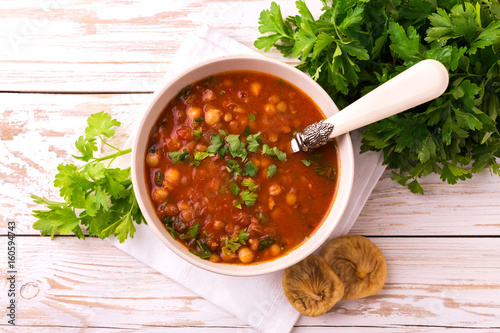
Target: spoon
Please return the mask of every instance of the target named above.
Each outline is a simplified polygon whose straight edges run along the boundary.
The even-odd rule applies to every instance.
[[[338,136],[417,106],[440,96],[448,87],[449,77],[446,68],[438,61],[429,59],[421,61],[370,92],[331,117],[309,125],[302,132],[297,132],[291,143],[291,148],[293,153],[300,151],[309,151],[325,144]]]

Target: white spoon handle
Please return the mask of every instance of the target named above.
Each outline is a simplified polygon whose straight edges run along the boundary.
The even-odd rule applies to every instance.
[[[429,59],[421,61],[375,89],[323,122],[334,124],[334,128],[330,134],[330,138],[336,137],[358,128],[362,127],[424,103],[440,96],[447,88],[449,79],[447,69],[438,61]]]

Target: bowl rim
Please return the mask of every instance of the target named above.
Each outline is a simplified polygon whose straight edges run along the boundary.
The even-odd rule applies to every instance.
[[[145,183],[144,166],[148,140],[151,129],[166,105],[185,86],[210,75],[232,70],[216,70],[207,75],[201,74],[213,67],[224,65],[231,67],[235,64],[242,70],[251,70],[269,73],[269,70],[247,69],[249,67],[269,66],[273,68],[271,75],[275,75],[289,82],[309,95],[326,116],[339,112],[335,104],[321,86],[304,73],[294,67],[282,62],[259,55],[230,55],[211,58],[195,64],[174,75],[156,90],[136,126],[133,138],[131,168],[132,182],[139,207],[148,225],[159,239],[173,252],[185,261],[203,269],[220,274],[234,276],[253,276],[267,274],[284,269],[298,262],[319,248],[328,238],[338,224],[347,206],[351,192],[354,178],[354,156],[352,143],[349,134],[344,134],[336,138],[339,154],[339,177],[334,201],[325,219],[308,239],[291,251],[272,260],[253,264],[235,264],[213,263],[192,254],[181,244],[176,240],[172,238],[154,212]],[[304,87],[314,92],[315,97],[305,91]],[[286,78],[289,77],[297,78],[293,81]],[[319,97],[321,102],[318,106]]]

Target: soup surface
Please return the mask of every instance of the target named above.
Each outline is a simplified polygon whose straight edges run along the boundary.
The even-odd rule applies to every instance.
[[[150,134],[148,150],[145,154],[146,165],[145,176],[156,213],[172,236],[187,247],[192,254],[214,262],[247,264],[270,260],[287,253],[308,239],[326,217],[336,195],[338,162],[335,141],[310,153],[291,153],[289,143],[295,132],[325,117],[309,97],[297,88],[283,80],[268,74],[250,71],[233,71],[213,75],[184,88],[165,108]]]

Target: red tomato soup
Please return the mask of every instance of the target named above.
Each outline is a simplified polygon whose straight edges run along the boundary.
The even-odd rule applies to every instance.
[[[151,132],[145,159],[146,163],[145,176],[156,213],[172,236],[188,248],[192,254],[214,262],[245,264],[256,263],[277,258],[295,248],[309,238],[324,220],[332,205],[337,187],[338,154],[335,141],[310,153],[291,153],[289,143],[296,132],[325,117],[314,102],[298,88],[279,78],[268,74],[250,71],[230,71],[211,76],[185,87],[165,108]]]

